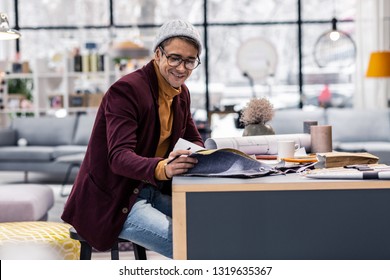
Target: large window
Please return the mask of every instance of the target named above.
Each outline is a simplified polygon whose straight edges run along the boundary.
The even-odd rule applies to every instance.
[[[19,42],[20,57],[24,60],[32,60],[45,57],[50,60],[60,55],[70,55],[75,48],[83,48],[88,41],[97,43],[99,51],[105,53],[115,41],[131,40],[150,48],[159,25],[169,18],[178,17],[186,18],[199,27],[202,37],[207,26],[207,64],[205,51],[202,55],[202,67],[196,70],[188,83],[191,85],[194,106],[205,109],[206,91],[209,99],[209,110],[224,110],[229,106],[247,101],[252,96],[269,96],[277,107],[318,106],[318,97],[326,86],[338,99],[327,106],[350,106],[350,96],[354,93],[353,85],[355,73],[354,64],[342,67],[333,65],[324,67],[317,66],[313,53],[315,45],[320,35],[332,28],[331,22],[334,17],[338,19],[337,28],[346,32],[353,41],[355,34],[355,9],[357,0],[336,1],[330,0],[259,0],[255,1],[245,0],[240,1],[232,0],[99,0],[18,0],[18,24],[23,35]],[[254,37],[268,42],[272,45],[277,55],[277,66],[272,76],[252,80],[241,70],[238,54],[241,46]],[[14,0],[4,0],[0,6],[9,14],[11,24],[15,23],[14,8]],[[264,49],[258,48],[246,56],[255,60]],[[299,22],[299,2],[301,9],[301,21]],[[7,52],[7,59],[15,57]]]

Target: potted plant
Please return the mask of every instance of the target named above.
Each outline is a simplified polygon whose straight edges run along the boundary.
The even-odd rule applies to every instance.
[[[275,134],[273,129],[268,123],[273,118],[274,114],[274,109],[272,103],[266,98],[254,98],[249,101],[247,105],[243,108],[240,120],[245,127],[243,134],[243,136],[262,135],[271,135]]]
[[[33,84],[32,79],[16,78],[14,79],[9,79],[7,83],[8,89],[7,106],[12,109],[31,109],[32,105],[32,98],[33,100],[32,92]],[[30,112],[28,113],[23,113],[26,115],[30,115],[34,114]],[[22,113],[17,113],[18,116]]]

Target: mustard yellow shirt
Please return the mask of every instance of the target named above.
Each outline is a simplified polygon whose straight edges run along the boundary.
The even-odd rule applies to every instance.
[[[159,70],[158,66],[155,61],[154,64],[155,70],[157,74],[159,89],[159,96],[158,101],[159,107],[160,129],[160,137],[156,153],[156,157],[164,157],[167,151],[170,144],[170,138],[171,134],[174,115],[171,109],[173,98],[177,95],[181,93],[181,88],[177,89],[171,86],[165,79],[161,74]],[[158,163],[155,170],[155,175],[156,179],[161,180],[168,180],[168,179],[165,173],[165,167],[166,159]]]

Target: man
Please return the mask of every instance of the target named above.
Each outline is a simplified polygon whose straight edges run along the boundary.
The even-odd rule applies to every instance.
[[[62,219],[73,226],[82,237],[92,246],[101,251],[110,249],[118,237],[129,240],[168,257],[172,257],[172,230],[170,185],[172,176],[184,173],[197,163],[196,159],[186,156],[192,152],[185,150],[172,151],[175,144],[180,137],[203,147],[203,141],[193,121],[190,110],[190,98],[188,88],[183,84],[200,63],[199,58],[202,48],[198,31],[189,23],[183,20],[172,20],[167,22],[160,28],[154,43],[154,59],[142,68],[125,76],[112,85],[105,95],[99,108],[85,157],[63,212]]]

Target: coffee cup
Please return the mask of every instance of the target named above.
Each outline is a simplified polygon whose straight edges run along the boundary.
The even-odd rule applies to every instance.
[[[295,143],[295,141],[293,140],[282,140],[284,141],[279,141],[277,142],[278,154],[277,158],[279,161],[283,159],[284,158],[293,158],[295,153],[300,147],[300,145]]]

